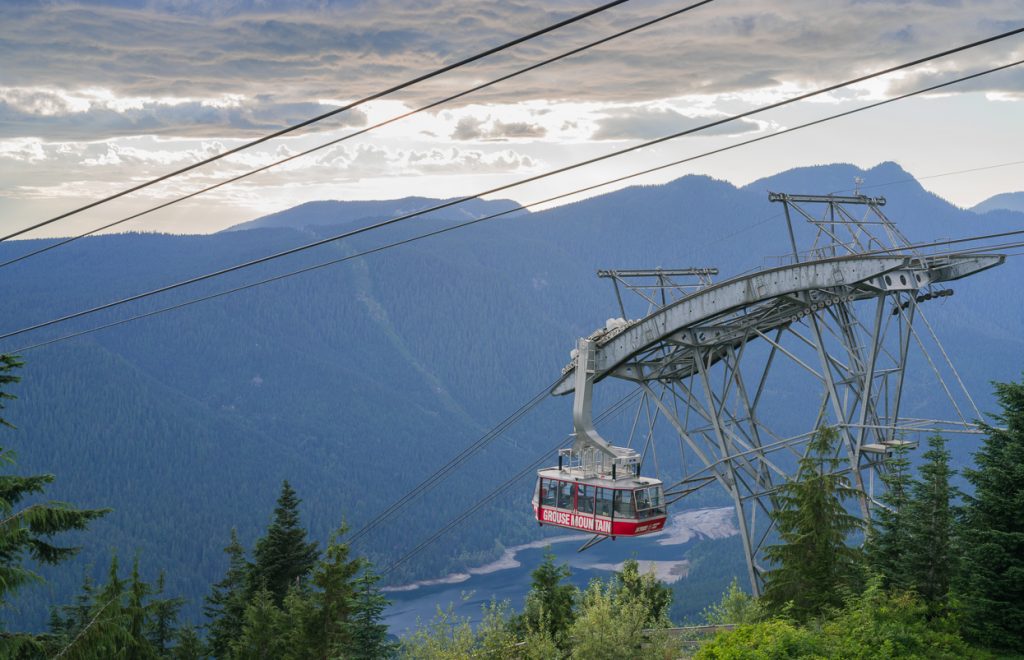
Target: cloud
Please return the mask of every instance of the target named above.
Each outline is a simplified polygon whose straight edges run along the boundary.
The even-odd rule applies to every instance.
[[[309,117],[593,7],[592,0],[478,2],[471,0],[82,0],[5,1],[0,12],[0,194],[13,199],[106,194]],[[266,189],[298,202],[302,194],[336,196],[335,183],[357,196],[391,192],[402,175],[402,191],[423,185],[428,193],[456,194],[465,182],[460,175],[536,171],[609,149],[595,141],[658,138],[720,117],[1009,29],[1024,22],[1024,5],[1018,0],[987,0],[983,3],[918,0],[767,0],[755,3],[717,2],[493,87],[218,191],[216,195],[258,200]],[[570,27],[306,129],[316,135],[284,139],[229,158],[144,192],[140,196],[189,191],[345,134],[339,126],[362,127],[511,72],[679,7],[675,0],[648,0],[622,5]],[[1018,41],[1006,41],[817,99],[845,105],[886,96],[1024,55]],[[954,88],[976,93],[963,102],[999,118],[1005,134],[1024,95],[1024,72],[1010,71]],[[770,122],[787,126],[822,109],[802,104],[756,121],[734,122],[706,133],[747,134]],[[850,140],[835,147],[855,152],[865,140]],[[895,149],[893,139],[878,148]]]
[[[499,140],[533,138],[544,138],[547,134],[547,129],[538,124],[525,121],[504,122],[500,120],[480,119],[469,114],[460,118],[451,134],[452,139],[463,141],[476,140]]]
[[[224,96],[198,100],[186,98],[146,98],[118,97],[108,90],[68,93],[57,90],[34,88],[0,88],[0,139],[7,137],[40,136],[59,141],[76,140],[84,141],[136,135],[157,135],[180,137],[206,137],[262,135],[327,111],[331,107],[315,103],[283,102],[272,96],[264,95],[251,99]],[[325,127],[357,127],[366,125],[366,113],[356,108],[324,123]]]
[[[0,47],[4,56],[0,87],[38,90],[25,97],[5,99],[3,135],[59,138],[87,134],[97,138],[147,131],[163,135],[248,135],[317,113],[318,98],[356,99],[592,6],[582,0],[551,3],[532,0],[498,3],[452,0],[447,2],[298,0],[284,4],[249,0],[120,0],[108,3],[53,0],[47,3],[5,2]],[[726,96],[742,100],[746,94],[786,84],[806,89],[985,36],[1024,22],[1024,6],[1017,0],[991,0],[983,5],[953,2],[858,0],[773,0],[755,3],[715,3],[495,87],[464,102],[506,104],[532,99],[633,103],[691,96]],[[401,94],[412,106],[497,76],[679,7],[669,0],[623,6]],[[66,103],[83,89],[108,89],[114,100],[140,100],[141,105],[92,104],[83,114]],[[509,139],[540,136],[538,126],[513,124],[474,139]],[[1024,89],[1017,77],[978,83],[978,90],[1014,94]],[[211,106],[210,99],[242,99],[238,107]],[[966,53],[950,60],[954,68],[973,61]],[[162,99],[188,99],[171,106]],[[992,60],[991,49],[976,58]]]
[[[215,140],[170,141],[152,138],[121,138],[104,142],[50,142],[29,138],[0,140],[0,195],[12,199],[85,198],[103,196],[124,188],[126,181],[147,179],[222,152],[236,145]],[[408,149],[397,142],[393,145],[367,144],[331,147],[314,156],[298,159],[238,183],[228,188],[254,191],[287,187],[440,175],[478,175],[538,171],[544,166],[538,157],[511,149],[484,147],[479,149],[418,147]],[[234,154],[216,163],[137,193],[132,197],[161,200],[186,194],[293,154],[294,149],[287,145],[277,145]],[[55,171],[62,173],[58,180],[52,176]]]
[[[596,122],[597,128],[591,139],[598,140],[616,140],[633,139],[648,140],[683,131],[701,126],[721,117],[687,116],[671,108],[638,106],[609,109]],[[717,126],[701,131],[700,135],[730,135],[759,130],[760,124],[747,118]]]
[[[431,149],[405,149],[366,145],[353,148],[338,147],[330,149],[317,160],[315,165],[330,168],[339,173],[358,178],[385,176],[403,176],[421,174],[484,174],[510,172],[536,169],[540,164],[535,158],[509,149],[490,151],[454,147]]]
[[[491,139],[500,138],[540,138],[545,136],[547,132],[545,128],[539,125],[526,122],[514,122],[506,123],[499,121],[495,121],[490,130],[489,136]]]
[[[480,139],[483,135],[482,126],[484,121],[472,116],[465,116],[459,119],[451,135],[452,139],[461,140],[469,140]]]
[[[31,164],[46,160],[47,156],[43,143],[41,141],[28,138],[21,138],[16,140],[4,141],[0,141],[0,159],[7,159]]]
[[[885,95],[898,95],[945,82],[971,72],[989,69],[1011,59],[1019,59],[1023,53],[993,61],[989,59],[972,58],[972,62],[966,63],[966,71],[953,70],[949,67],[935,68],[914,72],[891,82],[885,89]],[[935,94],[943,94],[973,92],[984,92],[991,98],[1024,100],[1024,66],[1018,66],[988,77],[975,79],[952,86],[936,90]]]
[[[451,148],[414,152],[408,156],[409,165],[426,174],[481,174],[510,172],[537,169],[540,164],[532,157],[509,150],[489,152]]]

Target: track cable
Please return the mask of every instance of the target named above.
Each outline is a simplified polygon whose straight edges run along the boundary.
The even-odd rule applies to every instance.
[[[555,444],[550,450],[546,451],[536,459],[457,516],[405,554],[382,571],[381,575],[387,575],[400,565],[423,550],[470,517],[486,505],[538,468],[547,458],[549,454],[555,451],[564,444],[564,439]],[[596,418],[594,422],[599,422],[620,411],[634,399],[638,398],[641,390],[635,389],[610,406]]]
[[[347,541],[352,545],[372,531],[386,519],[396,513],[411,501],[442,481],[471,457],[481,450],[531,412],[548,396],[550,390],[558,381],[556,380],[545,387],[532,398],[473,443],[465,448],[443,466],[434,472],[419,484],[389,506],[368,523],[348,537]]]

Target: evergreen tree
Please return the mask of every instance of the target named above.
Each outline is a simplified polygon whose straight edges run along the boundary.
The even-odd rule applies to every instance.
[[[1002,410],[994,418],[1003,428],[981,424],[988,437],[974,456],[977,469],[965,469],[964,475],[973,487],[973,494],[965,495],[959,535],[963,562],[959,581],[966,631],[970,637],[987,646],[1019,652],[1024,651],[1024,383],[995,383],[996,394]]]
[[[81,627],[68,630],[68,638],[58,651],[57,655],[63,658],[90,660],[97,658],[124,657],[127,647],[133,647],[135,641],[130,636],[131,616],[125,603],[126,593],[125,581],[119,576],[119,562],[116,554],[111,559],[107,582],[97,590],[87,619]]]
[[[146,607],[150,618],[147,633],[148,639],[160,657],[167,657],[170,646],[175,637],[175,630],[179,613],[184,602],[183,598],[152,598]],[[160,571],[154,595],[159,596],[164,595],[166,579],[164,571]]]
[[[828,608],[842,606],[844,590],[852,590],[857,580],[860,561],[860,551],[847,545],[848,534],[861,528],[861,521],[845,510],[844,501],[856,493],[843,476],[836,474],[840,461],[833,451],[838,433],[832,428],[825,427],[818,430],[810,442],[806,455],[800,460],[796,479],[779,487],[778,504],[774,517],[781,543],[768,547],[765,554],[774,567],[767,573],[763,598],[770,609],[779,612],[787,608],[796,619],[804,619],[821,614]]]
[[[47,486],[56,479],[50,474],[26,476],[2,474],[0,478],[0,605],[6,604],[14,592],[27,583],[42,579],[23,564],[27,560],[42,564],[57,564],[75,555],[81,548],[55,545],[51,537],[66,531],[85,529],[90,522],[107,514],[110,509],[79,509],[69,504],[60,502],[38,502],[19,508],[24,499],[43,494]],[[4,407],[4,400],[14,400],[15,396],[5,391],[6,386],[19,382],[19,377],[10,373],[23,364],[14,356],[0,355],[0,412]],[[0,467],[13,465],[15,456],[12,451],[0,447]],[[0,416],[0,428],[15,428],[12,424]]]
[[[0,474],[0,607],[6,606],[16,591],[29,582],[38,582],[42,579],[24,564],[28,559],[37,564],[57,564],[75,555],[81,548],[53,544],[53,537],[65,531],[84,530],[90,522],[107,514],[109,509],[83,510],[62,502],[40,501],[18,508],[25,499],[37,499],[56,478],[49,474],[25,476]],[[76,622],[62,619],[58,613],[51,616],[51,634],[6,633],[0,636],[0,657],[35,657],[48,654],[67,642],[72,624],[78,627]],[[6,389],[21,379],[12,372],[24,365],[16,356],[0,355],[0,413],[4,410],[5,402],[17,398]],[[15,461],[14,451],[0,447],[0,467],[11,466]],[[0,416],[0,429],[15,429],[14,425]]]
[[[898,445],[893,450],[893,454],[887,457],[885,463],[886,471],[881,475],[885,490],[880,499],[882,505],[875,508],[875,515],[872,528],[868,530],[867,554],[872,568],[882,579],[885,588],[908,589],[913,585],[908,568],[907,557],[912,547],[909,520],[911,516],[909,504],[912,485],[906,445]]]
[[[156,651],[151,645],[146,635],[148,627],[149,612],[145,601],[152,592],[151,587],[141,579],[139,571],[139,561],[137,556],[134,560],[126,594],[127,605],[125,609],[127,636],[125,647],[125,655],[130,658],[153,658],[157,657]]]
[[[56,636],[62,636],[65,632],[68,626],[68,622],[60,616],[60,611],[55,607],[51,607],[47,625],[49,633]]]
[[[89,619],[95,599],[95,587],[90,575],[91,567],[85,570],[81,591],[76,597],[73,605],[68,605],[52,610],[49,627],[49,632],[59,638],[67,638],[72,631],[81,630],[86,624]]]
[[[349,558],[349,545],[338,540],[347,531],[344,526],[333,535],[323,559],[316,564],[311,580],[316,589],[311,596],[314,607],[313,619],[310,629],[311,644],[317,658],[326,658],[351,648],[349,624],[354,593],[353,581],[363,565],[363,561]]]
[[[309,589],[300,585],[291,588],[285,598],[282,609],[282,615],[279,625],[281,632],[281,642],[286,651],[279,660],[305,660],[334,658],[343,656],[325,654],[318,646],[318,642],[322,638],[317,627],[319,621],[317,616],[318,612]]]
[[[13,400],[17,396],[10,394],[7,390],[7,386],[12,385],[20,381],[20,377],[13,374],[14,369],[22,367],[24,363],[20,361],[19,356],[0,354],[0,413],[5,409],[4,400]],[[5,426],[9,428],[16,428],[0,415],[0,426]]]
[[[572,624],[575,616],[574,609],[577,591],[574,586],[565,582],[571,574],[567,564],[555,566],[555,556],[549,547],[545,553],[544,560],[531,574],[531,588],[527,595],[524,610],[516,625],[520,633],[544,630],[559,643]]]
[[[257,542],[254,552],[254,562],[251,572],[252,586],[264,585],[271,594],[274,604],[280,607],[290,587],[305,580],[313,568],[319,556],[316,542],[306,542],[306,530],[300,526],[298,507],[300,500],[288,482],[284,480],[274,513],[274,518],[265,536]]]
[[[261,588],[255,594],[245,610],[241,635],[237,639],[232,641],[230,655],[216,657],[228,657],[240,660],[278,660],[284,656],[288,650],[284,640],[283,613],[274,603],[272,594],[265,588]]]
[[[918,594],[932,616],[940,614],[945,608],[956,563],[956,555],[953,548],[954,515],[950,500],[955,492],[949,482],[953,473],[949,466],[950,454],[945,448],[946,440],[940,436],[934,436],[928,439],[929,450],[922,455],[925,461],[920,470],[920,479],[912,482],[909,509],[908,524],[910,541],[906,554],[906,564],[910,585]]]
[[[201,660],[207,656],[205,647],[195,629],[192,625],[186,624],[177,631],[175,638],[175,644],[170,652],[170,657],[174,660]]]
[[[241,636],[248,599],[251,565],[245,556],[245,550],[238,540],[237,530],[232,527],[229,544],[224,550],[230,560],[226,576],[213,586],[211,594],[206,599],[203,612],[210,620],[208,627],[208,641],[211,654],[217,658],[227,658],[233,642]]]
[[[353,592],[348,608],[350,613],[347,634],[349,642],[349,652],[341,655],[355,660],[375,660],[391,657],[397,650],[396,645],[388,640],[388,627],[382,623],[384,609],[390,604],[376,585],[381,578],[366,565],[359,577],[355,579]]]
[[[382,657],[392,650],[386,641],[386,627],[379,623],[386,602],[373,585],[378,578],[371,573],[365,560],[351,558],[348,545],[337,540],[347,531],[344,527],[334,534],[322,559],[316,560],[316,544],[305,542],[305,533],[298,525],[295,513],[298,500],[286,482],[275,513],[275,518],[265,537],[257,543],[257,562],[249,563],[234,531],[226,551],[230,559],[227,576],[215,585],[206,602],[205,611],[209,618],[209,652],[217,658],[259,657],[267,638],[274,634],[277,653],[281,660],[325,659],[343,657]],[[286,574],[291,582],[279,606],[268,584],[275,574]]]
[[[628,599],[644,603],[649,607],[648,624],[653,627],[664,621],[667,621],[669,609],[672,602],[672,590],[656,578],[654,571],[641,575],[638,561],[631,558],[624,562],[622,571],[615,574],[614,581],[614,589]]]
[[[71,659],[125,658],[132,660],[142,660],[171,657],[171,650],[167,647],[170,640],[176,637],[174,626],[182,600],[153,598],[163,591],[163,578],[157,591],[141,577],[137,558],[127,579],[120,578],[118,557],[114,554],[109,568],[107,582],[99,589],[93,588],[91,581],[86,580],[82,593],[76,600],[75,605],[62,608],[67,617],[56,616],[53,626],[61,631],[46,643],[47,655]],[[153,641],[158,632],[161,644]]]

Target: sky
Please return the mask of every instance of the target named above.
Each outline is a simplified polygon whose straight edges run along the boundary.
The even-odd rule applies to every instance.
[[[0,9],[0,229],[6,234],[368,95],[600,4],[600,0],[344,0],[79,0],[4,0]],[[122,225],[118,230],[207,233],[311,200],[465,196],[1024,25],[1024,3],[1019,0],[717,0],[655,26],[204,195]],[[634,181],[652,184],[699,172],[740,185],[792,167],[845,161],[866,167],[895,160],[937,194],[965,208],[997,194],[1024,188],[1024,65],[963,85],[703,159]],[[686,5],[681,0],[633,0],[597,16],[203,168],[27,235],[31,237],[77,234],[328,141]],[[1024,58],[1024,35],[990,45],[502,193],[497,196],[530,202],[856,107],[959,75]],[[939,174],[1000,166],[946,177]]]

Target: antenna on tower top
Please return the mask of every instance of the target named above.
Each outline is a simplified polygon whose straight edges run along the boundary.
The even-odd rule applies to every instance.
[[[864,183],[864,179],[858,176],[857,175],[854,179],[855,186],[854,190],[855,196],[860,196],[860,186]]]

